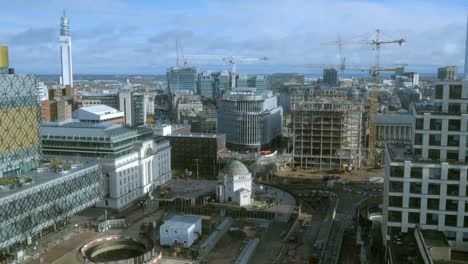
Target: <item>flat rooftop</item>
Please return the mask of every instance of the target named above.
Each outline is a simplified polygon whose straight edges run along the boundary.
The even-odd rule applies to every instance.
[[[413,122],[414,118],[412,115],[406,114],[393,114],[389,115],[377,115],[376,119],[376,123],[377,125],[382,124],[398,124],[411,125]]]
[[[174,215],[162,225],[161,224],[161,228],[165,228],[169,227],[182,230],[185,230],[189,228],[194,224],[201,219],[201,216],[189,215]]]
[[[119,124],[107,124],[99,123],[99,124],[84,122],[79,122],[73,119],[72,121],[43,123],[41,125],[40,133],[41,137],[87,137],[101,140],[112,141],[123,136],[128,137],[133,137],[144,134],[152,135],[152,129],[140,127],[134,129],[125,127]]]
[[[428,247],[435,246],[440,247],[444,246],[445,247],[450,247],[450,246],[445,236],[441,231],[433,230],[422,229],[421,232],[424,239],[425,243]]]
[[[78,166],[74,169],[70,169],[69,171],[56,173],[50,167],[45,171],[42,172],[32,171],[21,176],[21,178],[28,179],[32,179],[32,182],[9,190],[4,190],[0,191],[0,204],[3,199],[7,199],[9,196],[23,192],[40,186],[48,183],[52,181],[58,180],[84,170],[98,165],[93,162],[88,162]]]
[[[181,137],[198,138],[217,138],[222,136],[226,134],[212,133],[171,133],[173,134],[166,136],[169,137]]]

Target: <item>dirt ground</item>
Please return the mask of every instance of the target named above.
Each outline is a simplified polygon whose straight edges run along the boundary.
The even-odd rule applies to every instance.
[[[234,262],[237,258],[242,250],[243,247],[245,246],[243,242],[246,237],[245,233],[241,231],[233,231],[231,232],[227,232],[222,236],[220,240],[208,255],[207,260],[208,264],[230,264]]]
[[[361,181],[365,180],[370,177],[384,177],[384,170],[382,169],[366,168],[362,168],[356,169],[350,172],[346,172],[326,171],[317,171],[311,170],[297,169],[294,171],[290,168],[286,168],[281,171],[275,173],[275,176],[282,177],[300,179],[321,180],[324,176],[328,176],[337,175],[346,180],[351,181]]]

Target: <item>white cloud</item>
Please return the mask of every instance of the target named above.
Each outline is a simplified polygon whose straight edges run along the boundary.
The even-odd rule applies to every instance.
[[[382,29],[382,39],[396,39],[407,36],[408,42],[401,47],[387,45],[382,47],[382,64],[392,65],[397,62],[404,62],[413,65],[427,65],[462,64],[466,21],[464,4],[417,0],[413,1],[398,0],[387,2],[356,0],[257,0],[222,1],[205,0],[195,3],[183,1],[173,1],[171,8],[152,0],[145,6],[132,1],[108,0],[68,1],[65,7],[70,18],[73,41],[75,70],[86,74],[89,69],[105,72],[124,71],[132,72],[135,68],[156,63],[164,68],[174,64],[175,38],[182,39],[186,53],[262,56],[270,57],[269,65],[284,64],[297,65],[307,63],[339,64],[337,47],[320,45],[321,41],[335,40],[340,32],[342,40],[369,39],[376,28]],[[0,17],[0,22],[8,28],[0,34],[0,42],[13,46],[10,58],[18,63],[14,66],[20,71],[47,72],[58,72],[59,64],[58,38],[50,35],[52,31],[43,29],[57,28],[64,2],[59,0],[43,1],[13,0],[3,7],[5,15]],[[374,62],[371,46],[344,46],[343,51],[347,63],[369,65]],[[41,53],[39,44],[47,41],[49,55],[32,57],[28,55]],[[29,33],[38,33],[42,30],[46,35]],[[39,61],[48,57],[50,61]]]

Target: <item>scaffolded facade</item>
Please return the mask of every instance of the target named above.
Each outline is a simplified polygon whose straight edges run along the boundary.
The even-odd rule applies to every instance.
[[[291,108],[291,112],[293,140],[293,154],[294,166],[302,168],[311,168],[321,170],[325,170],[341,168],[345,165],[355,167],[359,167],[361,159],[361,140],[362,118],[363,107],[360,102],[344,100],[334,100],[329,98],[327,99],[315,99],[292,102]]]
[[[65,173],[56,173],[48,171],[44,172],[35,172],[34,175],[29,175],[33,181],[28,185],[0,192],[0,251],[3,251],[16,244],[25,241],[29,241],[39,236],[40,232],[44,229],[67,219],[72,215],[88,207],[92,206],[102,198],[103,190],[103,184],[101,166],[94,164],[90,164],[82,168],[75,169]]]

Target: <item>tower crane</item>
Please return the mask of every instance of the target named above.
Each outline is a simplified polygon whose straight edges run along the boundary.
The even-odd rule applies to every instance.
[[[373,78],[373,82],[370,99],[369,114],[369,129],[368,152],[368,160],[372,162],[374,161],[375,152],[376,134],[376,128],[377,100],[376,89],[378,85],[378,75],[380,67],[380,48],[382,44],[397,44],[401,45],[407,41],[403,38],[395,40],[384,40],[386,41],[380,39],[380,30],[376,29],[376,36],[375,40],[353,41],[340,41],[342,40],[327,42],[323,42],[322,45],[337,45],[341,48],[341,45],[351,45],[355,44],[360,45],[370,45],[374,46],[374,56],[375,64],[370,71]]]
[[[191,59],[210,60],[221,60],[222,62],[231,64],[231,88],[235,88],[236,86],[236,80],[237,64],[241,62],[249,62],[264,61],[269,59],[266,57],[256,57],[234,56],[229,56],[207,55],[188,55]]]

